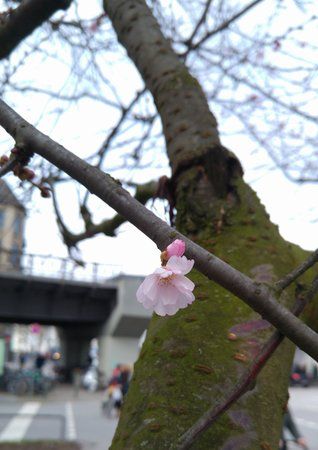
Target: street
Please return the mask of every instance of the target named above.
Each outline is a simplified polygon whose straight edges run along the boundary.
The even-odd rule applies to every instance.
[[[9,441],[49,439],[63,439],[80,442],[85,450],[106,450],[110,445],[117,423],[117,418],[109,419],[102,415],[101,408],[102,392],[93,393],[82,390],[76,397],[71,387],[67,386],[60,386],[46,397],[17,397],[4,393],[0,394],[0,442]],[[289,406],[300,432],[307,439],[310,450],[318,450],[318,387],[303,388],[299,387],[290,388],[290,397]]]
[[[85,450],[106,450],[110,445],[117,423],[117,419],[109,419],[102,415],[101,406],[102,392],[93,393],[82,390],[76,398],[70,386],[63,386],[57,388],[45,398],[40,396],[32,397],[17,397],[4,393],[0,394],[0,442],[26,440],[55,439],[63,439],[80,442]]]
[[[307,439],[309,450],[318,450],[318,387],[311,387],[307,388],[299,387],[294,387],[289,389],[290,395],[289,406],[300,433]]]

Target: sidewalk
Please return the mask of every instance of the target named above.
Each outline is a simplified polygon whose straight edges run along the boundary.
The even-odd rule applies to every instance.
[[[0,400],[2,407],[8,410],[15,408],[27,402],[36,401],[41,403],[41,408],[38,413],[52,413],[61,415],[65,417],[66,433],[66,438],[75,440],[82,445],[82,450],[107,450],[111,443],[117,424],[117,419],[109,419],[102,414],[101,405],[103,395],[103,391],[93,392],[89,392],[83,389],[76,393],[71,385],[59,385],[51,392],[46,396],[30,396],[20,397],[14,396],[5,392],[0,392]],[[74,435],[74,438],[69,437]]]
[[[68,385],[60,385],[48,395],[46,401],[52,403],[64,402],[65,403],[71,403],[73,407],[75,424],[77,436],[77,441],[81,443],[83,450],[107,450],[111,443],[117,424],[117,419],[108,419],[102,414],[101,405],[103,395],[103,391],[91,392],[81,389],[77,394],[72,386]]]

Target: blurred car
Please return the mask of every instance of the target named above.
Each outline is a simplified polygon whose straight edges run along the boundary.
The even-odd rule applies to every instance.
[[[303,387],[307,387],[311,384],[311,380],[307,374],[305,368],[304,368],[300,366],[295,366],[292,371],[290,377],[290,382],[291,386],[295,386],[298,385]]]

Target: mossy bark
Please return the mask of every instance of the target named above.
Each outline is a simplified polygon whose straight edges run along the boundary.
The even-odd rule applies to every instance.
[[[299,261],[299,251],[280,237],[277,227],[273,225],[256,195],[243,181],[241,167],[235,156],[220,144],[215,117],[210,112],[201,87],[174,53],[143,0],[104,0],[104,7],[113,24],[119,39],[138,68],[153,96],[161,117],[171,166],[177,214],[177,229],[260,283],[271,284],[296,266]],[[194,270],[190,276],[196,284],[195,292],[196,300],[191,306],[172,317],[153,317],[148,330],[147,338],[135,367],[133,378],[111,449],[174,449],[179,438],[209,406],[222,401],[272,331],[262,319],[238,299]],[[283,410],[286,403],[289,370],[293,355],[293,346],[287,341],[282,344],[260,375],[251,390],[195,442],[193,449],[240,450],[277,449],[282,423]],[[294,296],[287,293],[281,300],[290,305]],[[228,339],[229,332],[237,335],[237,340]]]
[[[179,436],[209,407],[221,401],[250,362],[272,330],[242,302],[195,271],[191,276],[196,285],[195,294],[197,299],[191,307],[180,311],[173,317],[153,317],[148,331],[148,335],[135,369],[134,377],[111,449],[174,449]],[[235,197],[235,201],[228,196],[218,200],[212,213],[209,209],[197,210],[204,202],[197,203],[202,191],[193,168],[183,175],[184,187],[179,191],[177,204],[179,215],[178,226],[180,230],[243,272],[261,282],[272,283],[297,265],[292,246],[280,237],[277,227],[270,222],[268,216],[253,191],[238,178],[233,182],[231,195]],[[284,406],[287,400],[288,375],[293,353],[293,347],[287,340],[277,351],[258,378],[255,386],[194,444],[194,449],[240,449],[249,450],[277,448],[281,427]],[[237,340],[229,340],[228,335],[231,331],[237,336]],[[196,217],[200,219],[200,227],[196,227]],[[289,304],[291,300],[286,295],[283,300]],[[210,184],[209,177],[205,174],[205,183]],[[216,214],[214,210],[223,212]]]

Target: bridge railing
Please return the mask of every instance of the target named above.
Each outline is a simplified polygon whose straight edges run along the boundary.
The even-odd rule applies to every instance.
[[[91,282],[102,282],[115,276],[120,274],[121,270],[121,265],[112,265],[89,262],[82,262],[70,259],[47,255],[28,254],[15,250],[10,250],[0,247],[0,272],[16,272],[28,275],[53,278]]]

